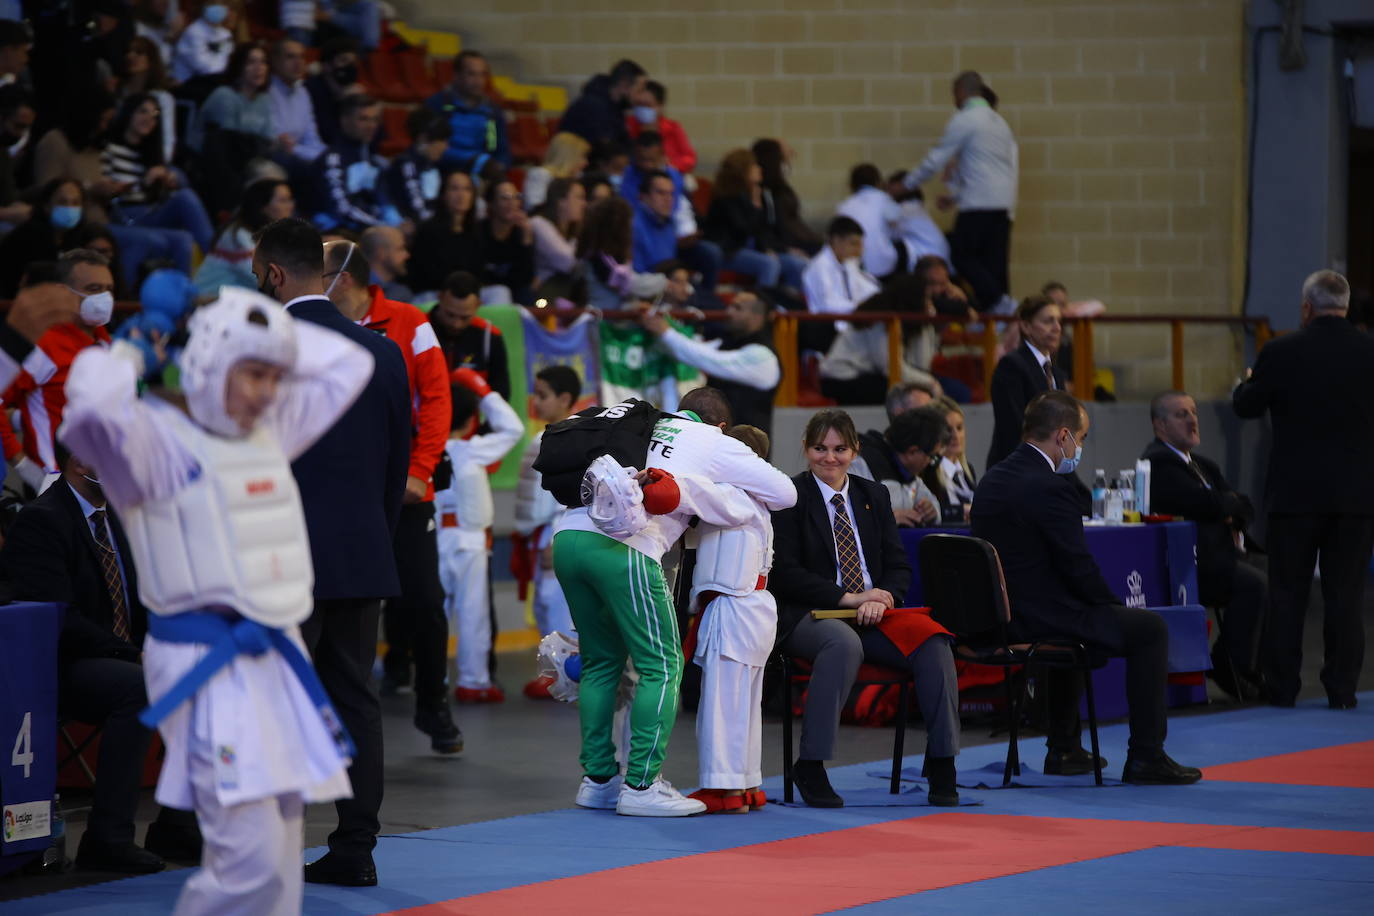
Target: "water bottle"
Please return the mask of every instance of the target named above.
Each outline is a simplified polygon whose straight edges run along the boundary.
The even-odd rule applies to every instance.
[[[1105,516],[1107,488],[1107,482],[1104,469],[1097,469],[1094,473],[1094,480],[1091,492],[1092,500],[1091,518],[1095,520],[1102,520]]]
[[[1110,524],[1122,524],[1124,520],[1123,494],[1120,481],[1114,479],[1107,491],[1105,503],[1105,521]]]

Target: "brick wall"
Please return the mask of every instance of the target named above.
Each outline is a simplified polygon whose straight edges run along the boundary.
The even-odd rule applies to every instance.
[[[796,149],[793,178],[811,222],[822,225],[844,193],[849,166],[870,159],[886,171],[914,165],[934,141],[952,112],[949,79],[960,69],[978,69],[1000,96],[1000,109],[1018,136],[1021,153],[1020,198],[1013,237],[1012,293],[1019,298],[1052,277],[1066,283],[1074,296],[1102,298],[1116,313],[1237,312],[1243,227],[1241,192],[1243,164],[1242,7],[1240,0],[780,0],[466,0],[461,4],[400,0],[395,4],[414,24],[457,29],[468,47],[483,48],[498,67],[526,80],[562,83],[573,89],[623,55],[638,60],[669,89],[669,114],[683,122],[701,155],[699,171],[710,175],[724,152],[763,136],[782,136]],[[1123,387],[1144,392],[1168,383],[1167,332],[1118,329],[1097,332],[1100,360],[1120,366]],[[1222,391],[1235,374],[1240,356],[1234,336],[1224,331],[1189,331],[1189,386],[1204,394]]]

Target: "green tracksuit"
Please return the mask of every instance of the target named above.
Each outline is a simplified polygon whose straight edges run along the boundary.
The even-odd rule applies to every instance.
[[[660,772],[677,712],[683,660],[674,606],[659,563],[644,554],[600,533],[565,529],[553,537],[555,573],[568,602],[579,635],[582,663],[579,698],[582,739],[581,762],[585,774],[597,777],[612,776],[619,772],[612,734],[617,692],[627,656],[633,661],[639,680],[630,714],[631,736],[625,779],[630,786],[650,785]]]

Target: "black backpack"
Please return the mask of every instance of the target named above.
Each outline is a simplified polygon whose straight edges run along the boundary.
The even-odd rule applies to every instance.
[[[584,474],[595,459],[607,454],[623,466],[643,469],[646,463],[649,444],[656,422],[666,414],[645,401],[631,398],[609,408],[594,406],[546,428],[533,468],[542,474],[542,485],[563,505],[574,509],[582,506],[580,489]]]

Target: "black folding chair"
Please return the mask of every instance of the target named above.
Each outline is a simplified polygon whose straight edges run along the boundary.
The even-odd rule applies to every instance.
[[[67,726],[71,720],[59,719],[58,726],[58,734],[61,741],[66,748],[57,765],[57,772],[61,772],[68,764],[74,760],[92,787],[95,783],[95,774],[83,756],[85,751],[101,735],[102,727],[92,727],[91,731],[78,742],[72,738]]]
[[[955,657],[973,663],[1007,668],[1006,688],[1009,719],[1009,743],[1002,785],[1009,785],[1013,774],[1020,775],[1018,729],[1022,706],[1025,665],[1036,665],[1082,671],[1084,680],[1096,784],[1103,785],[1092,677],[1092,671],[1107,664],[1105,655],[1072,638],[1049,637],[1012,645],[1007,634],[1011,611],[1000,559],[995,548],[983,539],[965,536],[932,533],[921,540],[918,552],[926,604],[932,608],[932,617],[955,634]],[[1021,669],[1019,676],[1010,669]]]

